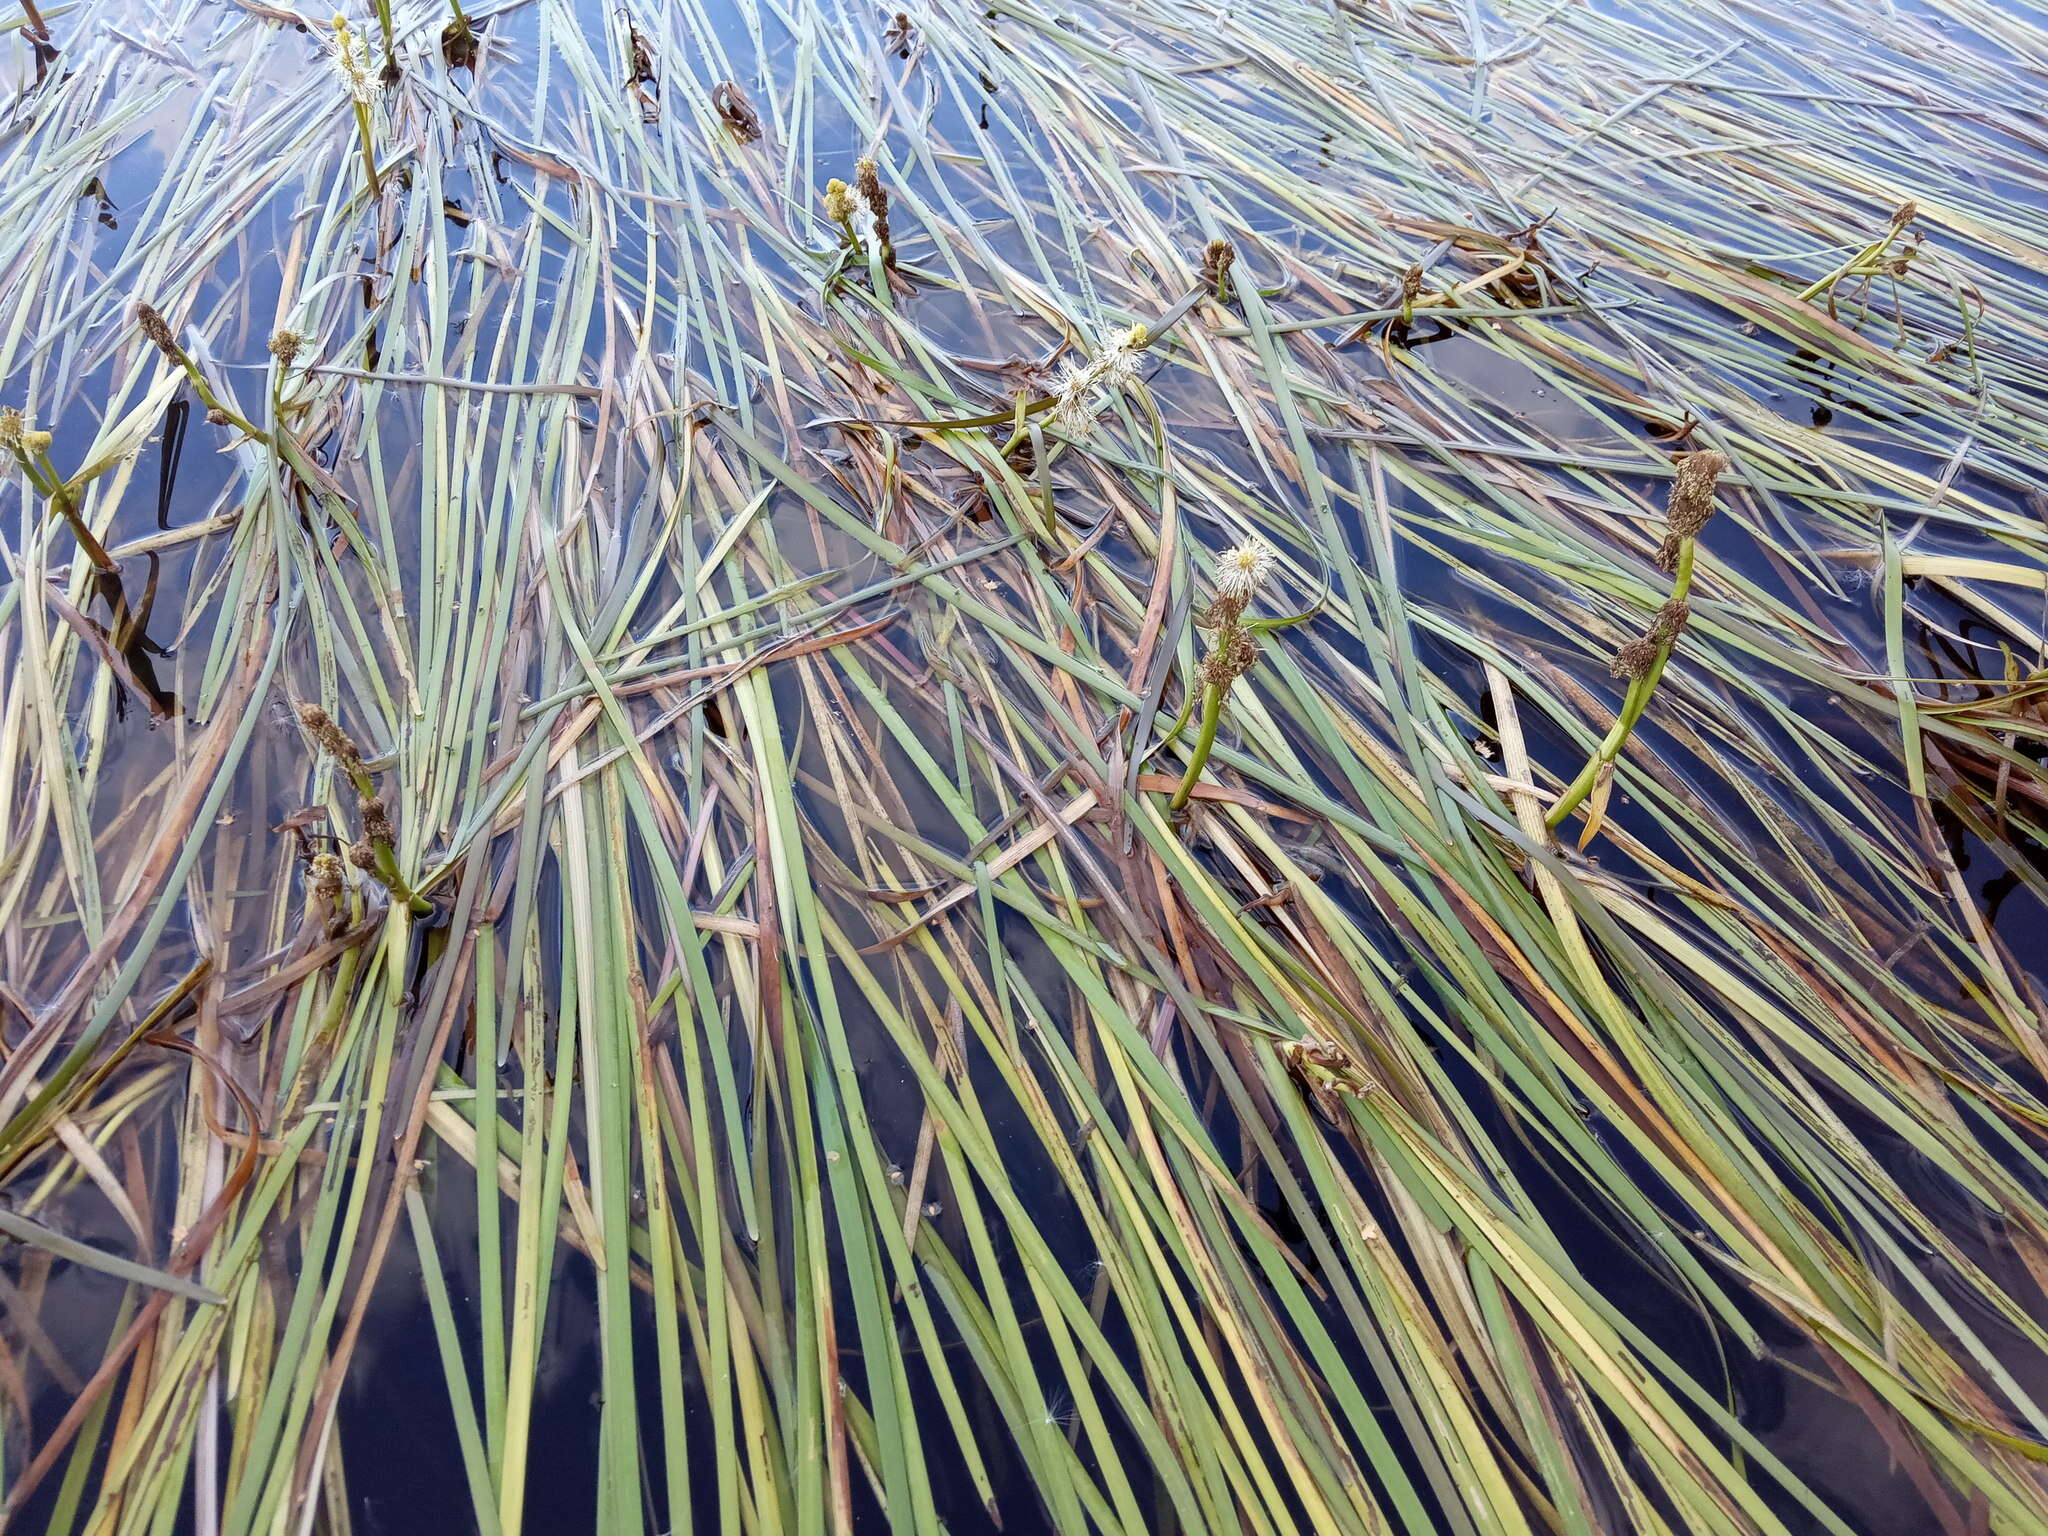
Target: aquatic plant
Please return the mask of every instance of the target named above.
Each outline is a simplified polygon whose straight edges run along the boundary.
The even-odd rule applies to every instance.
[[[267,3],[174,9],[142,1],[0,22],[0,398],[22,410],[0,517],[0,1489],[10,1528],[59,1536],[437,1529],[760,1532],[1769,1533],[2044,1529],[2048,1068],[2030,937],[2043,909],[2043,592],[2048,236],[2035,110],[2039,19],[1965,0],[1896,7],[1618,4],[921,7],[474,5],[459,49],[437,7],[388,7],[348,31]]]
[[[80,512],[74,492],[49,457],[53,434],[33,427],[16,407],[0,407],[0,450],[13,459],[23,479],[67,525],[85,555],[97,570],[110,573],[119,569]]]
[[[1201,710],[1197,734],[1183,777],[1169,804],[1169,813],[1178,814],[1186,808],[1214,748],[1224,703],[1233,684],[1251,668],[1257,658],[1253,627],[1245,621],[1250,603],[1267,581],[1275,563],[1274,553],[1255,540],[1224,551],[1216,561],[1215,596],[1198,621],[1211,634],[1208,653],[1199,671]]]
[[[1671,594],[1657,611],[1647,631],[1618,649],[1609,673],[1631,684],[1613,724],[1586,766],[1557,799],[1544,820],[1555,829],[1591,794],[1610,785],[1614,765],[1646,709],[1690,615],[1687,599],[1691,589],[1698,538],[1713,514],[1716,483],[1728,466],[1725,456],[1713,450],[1699,450],[1682,456],[1670,492],[1664,535],[1654,557],[1659,569],[1675,574]],[[1602,806],[1597,803],[1588,821],[1586,842],[1598,826]]]

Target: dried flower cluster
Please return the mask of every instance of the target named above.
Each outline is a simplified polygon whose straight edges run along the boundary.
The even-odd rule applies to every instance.
[[[24,414],[14,407],[0,408],[0,450],[13,454],[25,462],[34,459],[47,451],[53,441],[51,432],[33,429]]]
[[[135,316],[144,336],[172,362],[183,368],[187,362],[184,352],[164,316],[153,306],[145,302],[138,302],[135,307]]]
[[[1610,664],[1610,675],[1635,681],[1644,679],[1655,665],[1659,656],[1679,637],[1691,613],[1685,601],[1673,599],[1661,607],[1647,632],[1623,646]]]
[[[363,819],[365,840],[373,844],[395,844],[395,830],[389,818],[388,810],[384,801],[380,796],[371,795],[361,799],[359,808]]]
[[[1227,240],[1217,239],[1209,241],[1204,250],[1203,271],[1204,284],[1216,294],[1219,300],[1227,297],[1229,275],[1237,259],[1237,253],[1233,244]]]
[[[1717,481],[1728,468],[1728,460],[1716,450],[1702,450],[1682,455],[1667,505],[1667,530],[1656,556],[1659,567],[1667,572],[1675,568],[1682,545],[1697,536],[1711,518],[1715,509],[1714,493]]]
[[[318,704],[308,702],[300,705],[297,712],[301,724],[315,740],[337,763],[350,778],[360,784],[367,779],[367,771],[357,745]]]
[[[431,904],[412,890],[401,873],[395,850],[396,833],[385,801],[378,793],[356,743],[332,719],[321,706],[310,702],[301,704],[296,713],[301,724],[346,773],[356,791],[364,835],[345,850],[347,860],[385,886],[395,900],[419,915],[431,911]]]
[[[308,884],[312,896],[331,907],[339,903],[344,887],[344,875],[341,861],[334,854],[324,853],[313,856],[308,865]]]
[[[856,163],[856,183],[862,207],[856,214],[856,227],[863,239],[882,255],[885,264],[894,265],[889,196],[881,182],[876,162],[871,157],[863,157]]]

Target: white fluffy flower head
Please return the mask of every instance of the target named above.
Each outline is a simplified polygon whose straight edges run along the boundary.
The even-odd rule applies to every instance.
[[[1100,370],[1102,386],[1120,390],[1135,379],[1140,358],[1150,337],[1144,325],[1135,325],[1115,339],[1090,365]]]
[[[328,44],[330,56],[352,99],[366,107],[375,101],[366,35],[351,30],[344,15],[336,14],[332,19],[333,35]]]
[[[1145,326],[1136,324],[1113,339],[1082,364],[1070,365],[1062,380],[1051,419],[1053,426],[1069,435],[1083,435],[1092,425],[1095,418],[1108,405],[1110,392],[1124,389],[1135,379],[1140,356],[1150,340]]]
[[[1248,600],[1267,580],[1277,560],[1272,550],[1257,540],[1251,540],[1224,552],[1217,560],[1216,589],[1219,597],[1241,600]]]

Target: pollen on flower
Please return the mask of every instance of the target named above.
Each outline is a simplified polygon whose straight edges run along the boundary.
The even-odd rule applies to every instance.
[[[1135,326],[1108,349],[1100,360],[1103,385],[1112,388],[1123,388],[1135,379],[1140,358],[1147,339],[1144,326]]]
[[[824,204],[827,215],[833,222],[849,226],[853,221],[855,210],[855,200],[851,189],[845,181],[835,178],[828,181],[824,195]]]
[[[1051,419],[1053,426],[1070,435],[1085,433],[1109,402],[1109,392],[1124,389],[1135,379],[1140,355],[1149,342],[1149,333],[1143,325],[1134,325],[1116,336],[1083,364],[1069,366],[1060,384]]]
[[[1218,558],[1216,584],[1218,596],[1246,600],[1266,582],[1277,559],[1268,547],[1254,539],[1226,551]]]
[[[308,884],[313,894],[331,904],[339,900],[344,890],[344,873],[341,860],[330,852],[315,855],[308,868]]]
[[[351,31],[345,17],[338,13],[332,19],[333,37],[329,45],[330,58],[354,102],[367,106],[374,100],[367,43],[362,36]]]

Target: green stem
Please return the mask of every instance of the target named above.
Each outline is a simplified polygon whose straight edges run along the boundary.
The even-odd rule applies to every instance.
[[[1801,291],[1795,296],[1798,301],[1810,301],[1843,279],[1853,275],[1873,275],[1882,268],[1872,265],[1887,253],[1902,231],[1904,224],[1895,219],[1884,235],[1861,250],[1844,263]]]
[[[1014,417],[1015,425],[1011,436],[1005,443],[999,453],[999,459],[1007,460],[1010,454],[1023,442],[1028,432],[1026,421],[1028,414],[1028,398],[1021,393],[1017,399]]]
[[[1204,692],[1202,718],[1197,739],[1191,753],[1187,769],[1182,781],[1169,804],[1169,814],[1178,815],[1186,808],[1213,748],[1218,729],[1225,689],[1211,683]]]
[[[1192,716],[1196,696],[1191,692],[1184,702],[1181,709],[1166,732],[1145,754],[1141,762],[1149,760],[1168,747],[1181,736]]]
[[[1545,818],[1546,826],[1554,830],[1582,803],[1598,781],[1602,771],[1615,762],[1646,709],[1670,657],[1673,641],[1665,640],[1642,677],[1632,681],[1616,719],[1598,748]],[[1687,539],[1680,545],[1671,600],[1683,601],[1689,592],[1694,568],[1695,540]]]
[[[66,522],[83,552],[98,570],[110,574],[118,571],[118,566],[87,523],[64,481],[44,454],[34,459],[17,452],[17,459],[30,482]]]
[[[395,77],[398,72],[395,58],[393,21],[390,0],[377,0],[376,9],[380,24],[386,61],[385,68],[387,79]],[[457,15],[459,20],[460,12],[457,6]]]
[[[181,347],[176,350],[176,359],[182,367],[195,393],[208,413],[218,412],[231,424],[255,440],[269,442],[271,435],[222,402],[190,354]]]
[[[378,198],[380,191],[379,175],[374,155],[369,109],[363,101],[356,100],[353,104],[358,126],[369,189],[372,199]]]
[[[379,840],[371,844],[376,868],[376,876],[396,900],[404,902],[414,915],[425,915],[435,910],[431,903],[413,891],[399,869],[394,850],[389,842]]]

